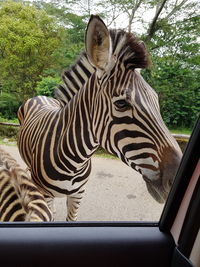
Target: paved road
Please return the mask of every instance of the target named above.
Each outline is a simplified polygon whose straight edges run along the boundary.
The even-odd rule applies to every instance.
[[[141,175],[134,171],[119,160],[103,158],[95,156],[92,158],[93,168],[91,176],[88,182],[85,195],[82,201],[79,213],[78,220],[83,221],[131,221],[158,221],[164,205],[159,204],[150,196],[142,179]],[[57,199],[55,201],[56,213],[54,219],[60,221],[65,220],[66,214],[65,198]],[[13,146],[1,146],[8,152],[15,157],[22,167],[26,167],[20,156],[17,147]]]

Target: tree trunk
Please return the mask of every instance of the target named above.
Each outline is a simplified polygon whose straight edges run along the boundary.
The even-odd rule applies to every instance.
[[[147,33],[146,41],[150,41],[152,38],[155,32],[156,28],[156,24],[160,14],[164,7],[164,6],[168,0],[163,0],[163,1],[157,11],[151,23]]]

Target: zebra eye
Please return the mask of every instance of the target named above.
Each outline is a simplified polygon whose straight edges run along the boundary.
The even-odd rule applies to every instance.
[[[122,100],[118,100],[114,102],[115,106],[117,109],[117,110],[122,111],[123,111],[127,110],[131,108],[131,104],[124,99],[120,99]]]

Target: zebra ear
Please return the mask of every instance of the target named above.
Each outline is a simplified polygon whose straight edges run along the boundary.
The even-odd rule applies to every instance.
[[[109,32],[106,26],[99,16],[96,16],[92,15],[89,21],[86,32],[85,44],[86,48],[87,55],[88,55],[91,62],[94,66],[101,70],[105,70],[110,58],[110,52],[111,42]]]

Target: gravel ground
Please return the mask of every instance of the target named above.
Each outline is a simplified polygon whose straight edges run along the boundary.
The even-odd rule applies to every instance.
[[[163,206],[155,201],[149,194],[147,191],[146,186],[140,174],[139,174],[123,163],[119,160],[98,157],[94,156],[92,159],[93,167],[92,173],[87,185],[86,191],[79,210],[78,220],[81,221],[158,221],[162,212]],[[55,220],[62,221],[66,219],[66,211],[65,198],[56,198],[54,203],[56,209]],[[16,146],[6,146],[2,145],[3,148],[13,156],[19,162],[22,167],[26,167],[20,156]]]

